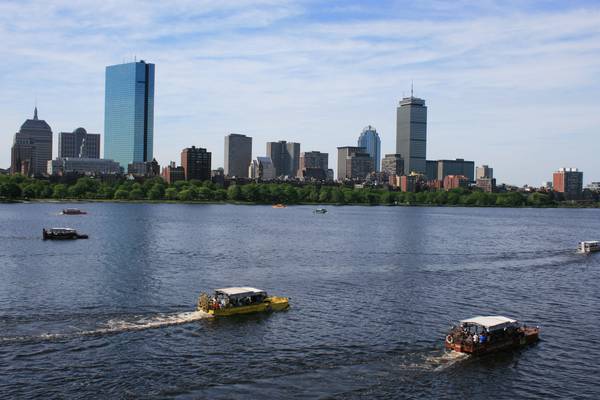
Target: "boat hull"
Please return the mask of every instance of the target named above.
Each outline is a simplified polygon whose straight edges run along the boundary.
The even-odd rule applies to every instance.
[[[221,308],[208,310],[207,313],[216,317],[238,315],[262,312],[281,311],[287,309],[289,306],[289,299],[285,297],[268,297],[261,303],[244,306]],[[205,311],[200,309],[199,309],[201,311]]]
[[[453,343],[446,340],[445,345],[445,349],[453,351],[473,355],[480,355],[518,348],[533,344],[539,340],[539,328],[522,328],[522,335],[511,337],[504,340],[500,340],[486,343],[474,343],[470,342],[464,343]]]

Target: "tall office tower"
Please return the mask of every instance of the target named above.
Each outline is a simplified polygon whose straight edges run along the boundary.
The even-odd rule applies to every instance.
[[[266,181],[273,180],[277,178],[276,171],[275,167],[270,157],[262,157],[258,156],[257,159],[252,161],[249,166],[248,171],[248,176],[252,179],[256,179]]]
[[[364,147],[374,160],[375,171],[380,173],[381,147],[381,141],[379,135],[374,127],[370,126],[365,127],[359,137],[358,142],[358,147]]]
[[[252,138],[244,135],[231,133],[233,134],[225,136],[224,161],[224,170],[225,176],[232,177],[244,178],[248,177],[248,169],[252,159]]]
[[[277,177],[287,176],[291,177],[296,176],[299,167],[300,149],[300,143],[281,141],[276,142],[267,142],[267,157],[270,157],[274,165]]]
[[[318,151],[313,151],[309,152],[305,152],[301,153],[299,161],[299,168],[297,174],[298,178],[318,180],[323,181],[327,179],[328,167],[328,153],[322,153]]]
[[[437,160],[437,179],[442,182],[446,176],[451,175],[461,175],[466,177],[471,182],[475,181],[474,173],[475,167],[474,161],[467,161],[463,159],[457,159],[453,160]]]
[[[386,154],[382,161],[382,171],[388,174],[388,176],[400,176],[404,174],[404,161],[400,154]]]
[[[359,180],[365,179],[367,175],[374,171],[374,166],[373,159],[364,147],[355,147],[347,146],[345,147],[338,147],[338,181],[342,181],[346,179]]]
[[[566,199],[570,200],[573,199],[577,199],[581,197],[583,185],[583,172],[578,170],[577,168],[561,168],[553,174],[553,187],[555,192],[563,193]]]
[[[183,149],[181,153],[181,166],[183,167],[185,174],[185,180],[191,180],[193,179],[202,181],[211,180],[211,152],[207,152],[205,148],[197,148],[193,145],[192,147]]]
[[[93,134],[87,133],[85,129],[80,127],[72,132],[60,132],[58,139],[58,158],[100,158],[100,134]]]
[[[132,163],[153,161],[153,124],[154,102],[154,87],[155,65],[142,61],[116,65],[106,67],[105,94],[104,158],[116,160],[122,167],[126,168]]]
[[[38,119],[37,106],[34,110],[33,119],[27,119],[22,125],[19,131],[14,136],[13,146],[11,152],[11,173],[22,173],[26,175],[35,176],[45,175],[47,170],[48,161],[52,160],[52,131],[49,125],[43,120]]]
[[[404,161],[404,170],[407,175],[413,172],[426,174],[426,147],[427,125],[427,108],[424,100],[414,97],[411,89],[411,96],[402,99],[397,110],[396,153],[402,154]]]
[[[491,168],[487,165],[483,165],[476,168],[476,179],[480,179],[485,178],[493,179],[493,168]]]

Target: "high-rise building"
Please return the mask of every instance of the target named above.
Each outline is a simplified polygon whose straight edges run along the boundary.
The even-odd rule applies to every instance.
[[[85,129],[80,127],[71,132],[60,132],[58,138],[58,158],[100,158],[100,134],[94,134],[88,133]]]
[[[375,172],[380,172],[381,148],[381,141],[379,135],[374,127],[370,126],[365,127],[361,133],[358,140],[358,146],[366,149],[367,153],[369,153],[373,159],[374,164]]]
[[[310,152],[305,152],[301,153],[299,161],[299,167],[297,175],[299,178],[307,180],[315,180],[322,181],[327,180],[328,166],[328,153],[322,153],[318,151],[312,151]]]
[[[224,161],[224,170],[225,176],[230,177],[244,178],[248,177],[248,168],[252,159],[252,138],[244,135],[231,133],[233,134],[225,136]]]
[[[488,178],[491,179],[493,178],[493,168],[491,168],[487,165],[481,165],[483,166],[478,166],[476,169],[476,179]]]
[[[466,177],[471,182],[475,182],[474,175],[475,163],[472,161],[467,161],[463,159],[457,159],[453,160],[437,160],[437,177],[434,178],[442,182],[446,176],[451,175],[461,175]],[[432,179],[431,176],[427,178]]]
[[[404,169],[406,174],[410,174],[411,172],[426,173],[426,148],[427,126],[427,108],[424,100],[412,96],[412,89],[411,96],[402,99],[397,109],[396,154],[402,154],[404,161]]]
[[[169,184],[179,181],[185,180],[185,172],[183,166],[176,166],[176,162],[172,161],[168,165],[164,167],[161,174],[164,180]]]
[[[577,199],[581,197],[583,185],[583,173],[576,168],[561,168],[553,174],[553,187],[555,192],[563,193],[566,199]]]
[[[443,181],[443,186],[446,191],[459,188],[464,188],[468,187],[469,179],[462,175],[445,175]]]
[[[159,165],[156,159],[151,160],[153,161],[144,162],[140,162],[130,163],[127,170],[128,174],[135,176],[142,177],[156,177],[161,175],[161,170]]]
[[[345,147],[338,147],[338,180],[341,181],[348,179],[353,180],[361,180],[365,179],[367,175],[374,171],[374,164],[373,159],[364,147],[357,147],[347,146]]]
[[[394,176],[392,175],[400,176],[404,174],[404,160],[400,154],[386,154],[382,161],[382,172],[388,173],[388,176]]]
[[[85,158],[77,157],[73,158],[67,157],[62,157],[47,162],[47,173],[50,175],[57,175],[62,176],[72,174],[92,176],[105,175],[118,175],[123,173],[123,168],[116,162],[112,160],[93,158]]]
[[[155,65],[143,61],[116,65],[106,67],[105,89],[104,158],[116,160],[122,167],[127,168],[130,163],[147,162],[153,160],[153,124],[154,102],[154,87]]]
[[[277,177],[283,177],[285,176],[292,177],[296,176],[299,167],[300,147],[300,143],[281,141],[276,142],[267,142],[267,157],[270,157],[275,168]]]
[[[192,147],[183,149],[181,153],[181,164],[185,172],[185,179],[190,180],[194,179],[202,181],[211,180],[211,152],[207,152],[205,148],[197,148],[193,145]]]
[[[248,176],[252,179],[257,179],[265,181],[274,180],[277,176],[275,167],[270,157],[257,157],[257,159],[252,161],[249,166]]]
[[[22,125],[19,131],[14,136],[13,146],[11,152],[11,173],[22,173],[26,175],[35,176],[45,175],[47,172],[48,161],[52,160],[52,131],[49,125],[43,120],[38,119],[37,106],[34,110],[33,119],[27,119]]]
[[[438,178],[438,165],[437,161],[430,160],[426,160],[426,172],[425,174],[428,180],[437,180]]]

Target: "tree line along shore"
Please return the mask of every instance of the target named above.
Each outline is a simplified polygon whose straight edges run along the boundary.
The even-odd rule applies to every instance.
[[[523,207],[600,207],[600,199],[597,193],[591,193],[585,200],[573,201],[565,201],[555,193],[543,193],[539,192],[527,193],[520,192],[488,193],[475,189],[457,189],[446,191],[401,192],[378,188],[356,188],[339,184],[306,184],[299,186],[286,183],[249,183],[241,185],[232,184],[226,189],[209,181],[178,181],[172,184],[166,184],[162,178],[150,178],[141,183],[129,180],[121,179],[114,182],[103,182],[97,179],[84,177],[70,184],[60,183],[52,183],[47,180],[30,178],[18,175],[2,175],[0,179],[0,199],[5,201],[26,200],[97,200],[138,201],[227,202],[242,202],[262,204],[282,203],[287,204],[303,204],[307,203],[324,204],[419,205],[425,205]]]

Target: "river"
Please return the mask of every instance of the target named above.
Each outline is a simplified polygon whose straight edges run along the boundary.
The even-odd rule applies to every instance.
[[[573,251],[579,241],[600,238],[600,209],[536,209],[328,206],[328,214],[314,214],[312,205],[274,209],[269,206],[99,203],[37,203],[29,204],[0,204],[0,398],[200,398],[223,399],[272,398],[385,399],[460,398],[600,398],[600,333],[600,254],[585,256]],[[517,351],[475,358],[448,354],[443,350],[444,335],[456,320],[477,315],[506,315],[541,327],[541,342]],[[291,308],[286,312],[215,319],[194,311],[198,293],[223,286],[257,286],[272,294],[291,296]],[[88,240],[58,242],[41,240],[42,227],[70,226],[90,235]],[[60,209],[74,206],[89,212],[83,216],[60,216]]]

